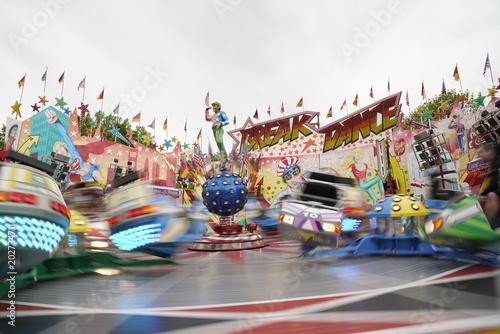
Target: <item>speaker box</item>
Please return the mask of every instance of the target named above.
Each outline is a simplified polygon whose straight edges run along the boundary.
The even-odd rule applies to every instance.
[[[70,157],[60,154],[57,154],[57,153],[53,155],[53,159],[56,161],[60,162],[65,163],[69,162],[70,158]]]
[[[431,135],[429,131],[424,131],[414,136],[415,141],[419,142],[422,141]]]
[[[117,188],[140,179],[140,172],[138,171],[134,171],[136,172],[133,172],[124,176],[114,180],[111,187],[113,188]]]

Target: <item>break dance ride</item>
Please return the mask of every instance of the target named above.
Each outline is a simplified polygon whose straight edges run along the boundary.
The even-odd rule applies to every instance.
[[[357,202],[359,206],[345,205],[339,195],[339,189],[345,189],[346,180],[330,178],[330,184],[320,184],[324,187],[328,187],[329,191],[325,191],[318,187],[318,181],[313,178],[305,186],[304,194],[298,199],[287,199],[282,204],[282,212],[280,218],[280,228],[286,235],[302,242],[305,257],[341,257],[359,255],[430,255],[490,264],[500,264],[500,229],[495,229],[495,222],[488,221],[476,197],[460,189],[459,184],[451,184],[442,171],[442,165],[451,161],[445,142],[429,131],[416,138],[416,145],[421,145],[423,140],[429,147],[414,149],[416,155],[427,149],[430,154],[419,154],[427,161],[421,165],[423,169],[437,169],[440,173],[432,173],[432,198],[420,200],[410,195],[392,195],[380,200],[369,209]],[[369,233],[356,239],[349,246],[342,247],[342,222],[347,217],[351,218],[346,208],[356,208],[357,218],[362,220],[368,218],[370,222]],[[495,127],[485,134],[490,136],[492,131],[500,132]]]

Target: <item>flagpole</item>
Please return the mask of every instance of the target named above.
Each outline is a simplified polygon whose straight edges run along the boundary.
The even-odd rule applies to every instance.
[[[104,86],[103,88],[103,92],[102,90],[103,95],[101,101],[101,109],[100,109],[102,112],[103,108],[104,94]]]
[[[489,68],[490,69],[491,79],[493,87],[495,86],[494,82],[493,77],[491,66],[491,62]]]
[[[61,89],[61,97],[63,97],[64,82],[64,76],[63,79]],[[64,70],[63,74],[63,76],[65,72]]]
[[[44,85],[43,94],[45,97],[46,85],[47,80],[45,76]],[[47,65],[45,73],[47,73],[48,67]]]
[[[455,69],[457,77],[458,75],[458,80],[460,84],[460,89],[462,93],[463,91],[462,84],[460,75],[458,71],[458,65],[456,62],[456,67]],[[454,74],[455,76],[455,73]],[[456,78],[455,79],[456,81]]]
[[[411,111],[409,99],[408,95],[408,91],[407,89],[406,99],[407,105],[409,109],[409,113]]]
[[[23,78],[24,80],[21,91],[19,102],[22,102],[23,92],[24,92],[24,88],[26,73],[25,74]]]
[[[86,77],[83,79],[85,80],[83,88],[82,102],[84,102],[85,93],[86,87]]]

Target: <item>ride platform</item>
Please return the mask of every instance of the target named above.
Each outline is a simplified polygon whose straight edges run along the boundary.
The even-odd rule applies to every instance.
[[[301,256],[300,243],[284,239],[266,240],[269,246],[251,250],[233,251],[195,252],[183,249],[172,259],[179,265],[165,266],[124,267],[110,275],[95,273],[43,281],[15,291],[15,332],[6,321],[0,323],[0,333],[66,333],[70,327],[83,333],[105,334],[148,333],[161,334],[203,333],[218,334],[255,333],[263,334],[336,333],[345,334],[358,333],[383,334],[408,333],[439,333],[472,334],[500,332],[500,267],[427,256],[365,256],[345,258],[305,258]],[[7,315],[11,299],[5,293],[0,299],[3,318]],[[152,256],[122,253],[137,260],[148,260]]]

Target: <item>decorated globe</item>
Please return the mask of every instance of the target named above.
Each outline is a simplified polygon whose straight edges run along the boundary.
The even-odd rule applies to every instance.
[[[209,177],[203,185],[202,190],[203,203],[211,213],[221,216],[230,216],[235,214],[242,210],[247,201],[248,191],[245,183],[239,175],[228,171],[220,171]]]

